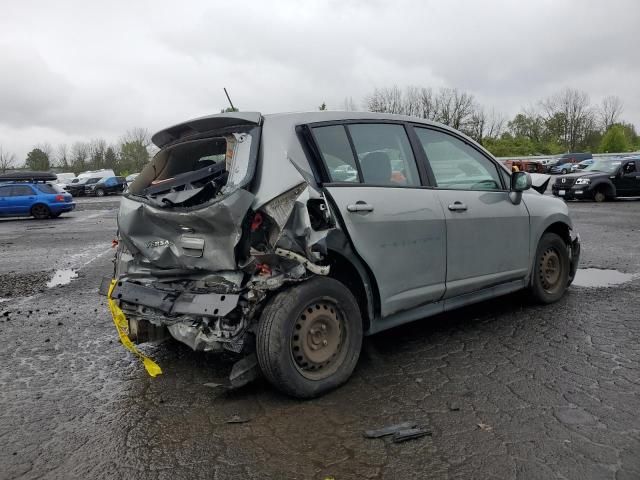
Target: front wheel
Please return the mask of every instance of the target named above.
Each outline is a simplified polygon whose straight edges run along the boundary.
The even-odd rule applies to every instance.
[[[567,174],[567,169],[562,169],[561,173],[563,174]]]
[[[560,299],[563,295],[569,283],[570,269],[570,262],[568,248],[563,239],[558,235],[554,233],[545,233],[540,240],[537,248],[534,266],[533,267],[530,289],[533,298],[538,302],[547,304],[552,303]]]
[[[101,197],[105,196],[105,191],[102,189],[96,189],[95,192],[95,196],[97,197]]]
[[[601,189],[599,190],[597,190],[594,195],[594,200],[599,203],[601,203],[605,201],[606,200],[606,196],[605,192]]]
[[[258,361],[265,376],[276,388],[292,396],[300,398],[312,398],[336,388],[348,380],[354,369],[360,353],[363,335],[361,314],[355,298],[343,284],[331,278],[316,277],[279,293],[270,300],[261,315],[256,340]]]

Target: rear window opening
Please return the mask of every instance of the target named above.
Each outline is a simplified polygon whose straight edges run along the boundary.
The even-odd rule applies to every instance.
[[[257,133],[257,127],[247,132],[222,132],[217,136],[181,142],[162,149],[134,180],[129,187],[129,195],[141,196],[161,207],[170,207],[174,206],[189,207],[204,203],[220,195],[226,194],[247,184],[252,176],[257,148],[252,148],[253,140]]]

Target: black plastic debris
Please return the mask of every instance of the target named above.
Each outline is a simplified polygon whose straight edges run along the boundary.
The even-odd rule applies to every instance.
[[[240,424],[249,422],[250,420],[249,418],[245,418],[238,416],[240,415],[235,414],[227,420],[226,419],[226,423],[231,424]]]
[[[229,378],[231,388],[238,388],[251,382],[258,378],[259,374],[259,370],[256,353],[254,353],[241,359],[233,365]]]
[[[398,432],[405,431],[416,428],[418,423],[410,421],[401,423],[373,430],[367,430],[363,433],[365,438],[379,438],[397,433]]]
[[[399,443],[414,439],[420,438],[426,436],[431,436],[432,432],[422,428],[412,428],[398,431],[393,435],[392,439],[393,443]]]

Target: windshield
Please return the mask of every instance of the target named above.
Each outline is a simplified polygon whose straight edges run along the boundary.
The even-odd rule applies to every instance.
[[[588,166],[583,171],[596,171],[608,173],[612,173],[616,171],[619,167],[621,165],[621,161],[613,161],[599,160]]]

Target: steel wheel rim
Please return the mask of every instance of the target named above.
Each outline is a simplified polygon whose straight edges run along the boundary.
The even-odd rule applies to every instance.
[[[560,255],[554,248],[548,248],[541,256],[539,266],[539,275],[542,287],[548,293],[555,293],[561,285],[561,283],[563,268]]]
[[[296,369],[305,377],[311,380],[320,380],[328,377],[336,371],[345,357],[348,331],[346,325],[344,313],[333,300],[323,299],[310,303],[297,317],[291,337],[290,349]]]

